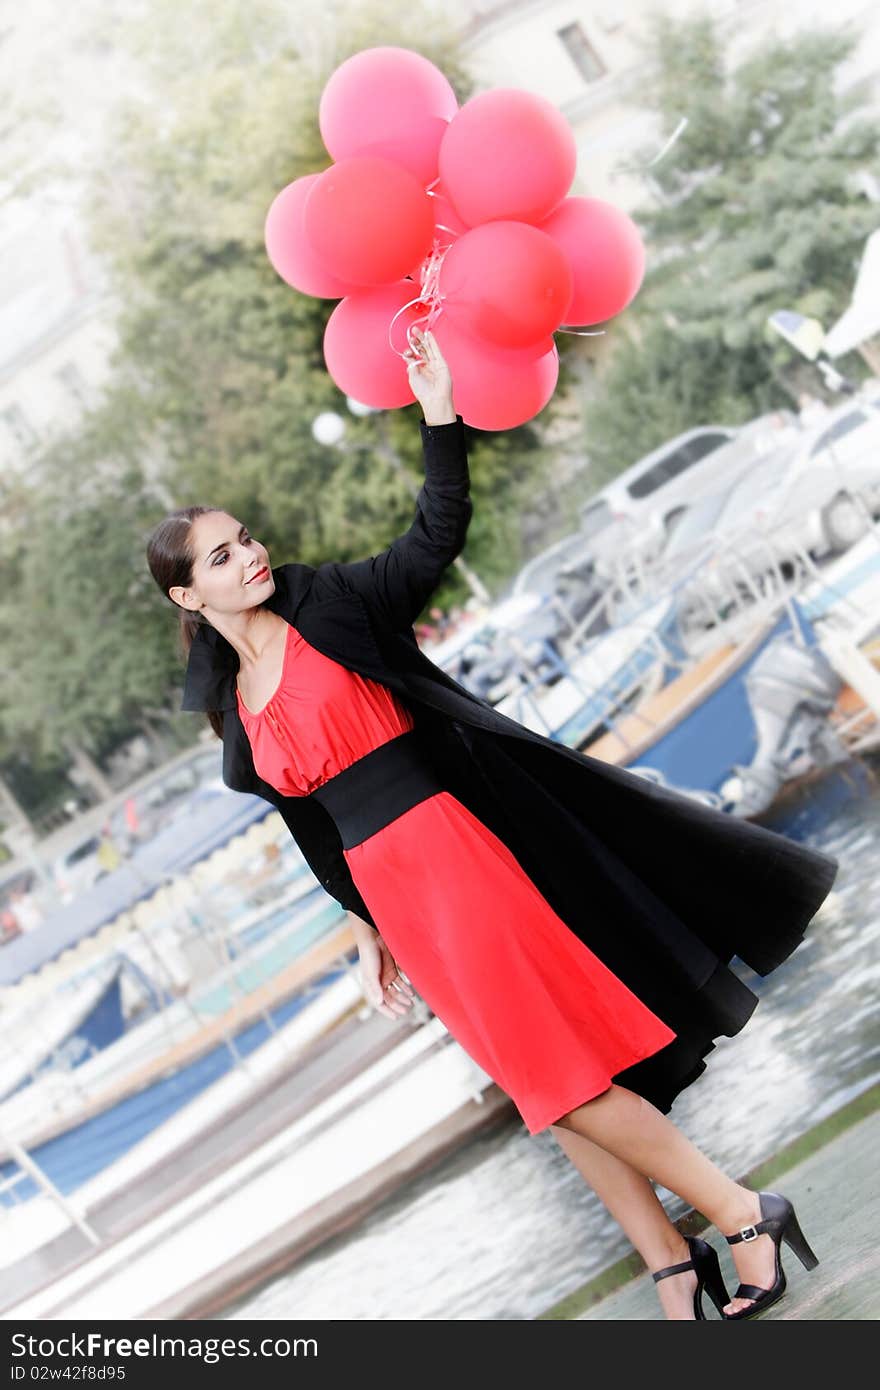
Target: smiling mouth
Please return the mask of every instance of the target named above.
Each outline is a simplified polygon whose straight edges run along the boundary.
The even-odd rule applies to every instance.
[[[248,584],[256,582],[268,575],[268,567],[264,566],[246,583]]]

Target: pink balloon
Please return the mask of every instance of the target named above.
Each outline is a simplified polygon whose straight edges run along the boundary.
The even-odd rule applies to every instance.
[[[315,254],[305,232],[303,213],[306,197],[320,175],[314,174],[299,178],[281,190],[271,205],[266,218],[264,235],[267,252],[274,269],[285,282],[302,292],[318,297],[340,298],[353,291],[353,286],[342,281],[328,272]]]
[[[565,255],[550,238],[533,226],[511,220],[477,226],[460,238],[447,253],[438,277],[444,310],[457,325],[472,334],[505,347],[526,347],[546,338],[565,320],[572,292],[572,273]]]
[[[613,204],[595,198],[573,197],[565,200],[540,227],[566,254],[573,271],[573,295],[565,321],[573,325],[598,323],[618,314],[632,301],[642,282],[645,268],[645,248],[638,230],[629,216]]]
[[[370,157],[347,158],[323,171],[307,194],[304,211],[305,232],[316,256],[332,275],[359,285],[378,285],[397,281],[425,256],[433,243],[434,219],[430,199],[413,175],[391,161]]]
[[[544,98],[521,90],[500,88],[479,94],[464,105],[448,126],[440,148],[439,166],[442,182],[464,221],[472,226],[499,219],[511,219],[534,223],[544,221],[570,189],[576,166],[576,145],[571,129],[556,107]]]
[[[549,349],[536,359],[527,352],[504,349],[486,343],[464,332],[442,313],[432,330],[451,370],[455,408],[466,423],[480,430],[497,430],[514,428],[532,418],[544,408],[552,397],[558,380],[559,362],[555,344],[551,339]]]
[[[358,155],[375,155],[398,162],[424,185],[436,178],[440,144],[450,121],[458,109],[455,93],[442,72],[421,55],[404,47],[374,47],[355,54],[336,69],[324,88],[319,109],[320,132],[328,150],[336,161]]]
[[[380,409],[397,407],[412,403],[415,399],[409,385],[405,363],[389,344],[389,330],[397,312],[418,294],[418,288],[409,281],[362,291],[342,300],[333,311],[327,324],[324,337],[324,356],[330,375],[341,391],[365,405]],[[424,310],[414,306],[399,316],[392,332],[393,347],[406,351],[406,326],[424,314]]]

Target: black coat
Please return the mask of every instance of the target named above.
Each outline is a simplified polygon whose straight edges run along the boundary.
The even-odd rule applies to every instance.
[[[793,952],[835,878],[837,862],[826,855],[553,741],[500,713],[452,679],[420,650],[412,628],[446,569],[462,548],[472,512],[463,428],[457,424],[422,429],[426,474],[411,527],[380,554],[353,563],[285,564],[273,570],[276,589],[265,605],[294,625],[311,646],[355,672],[388,685],[409,706],[449,790],[505,843],[558,914],[606,965],[678,1034],[674,1042],[615,1078],[666,1111],[679,1090],[701,1073],[715,1037],[740,1031],[758,1000],[727,966],[735,955],[763,976]],[[223,779],[229,787],[261,795],[277,807],[321,884],[345,907],[378,928],[352,879],[334,821],[313,797],[285,797],[258,777],[236,705],[236,651],[208,624],[197,632],[188,663],[182,709],[223,711]]]

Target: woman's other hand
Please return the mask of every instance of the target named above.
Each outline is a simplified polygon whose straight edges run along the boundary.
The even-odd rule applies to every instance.
[[[391,1019],[405,1015],[412,1008],[415,996],[411,986],[401,975],[388,947],[377,933],[372,933],[370,939],[359,937],[357,941],[359,956],[360,977],[365,996],[377,1012]]]
[[[452,423],[457,419],[453,401],[451,373],[432,333],[413,327],[412,336],[417,351],[408,351],[405,355],[410,387],[422,407],[426,425],[438,425]]]

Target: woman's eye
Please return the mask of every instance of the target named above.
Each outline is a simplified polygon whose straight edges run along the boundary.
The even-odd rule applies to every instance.
[[[213,563],[215,567],[222,562],[225,563],[226,558],[228,558],[228,552],[219,552]],[[253,543],[253,538],[249,535],[246,534],[242,539],[243,544],[248,545]]]

